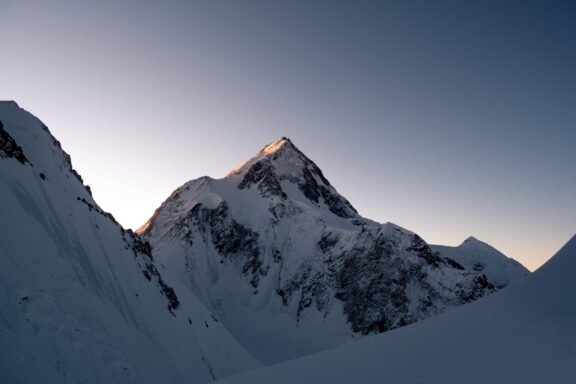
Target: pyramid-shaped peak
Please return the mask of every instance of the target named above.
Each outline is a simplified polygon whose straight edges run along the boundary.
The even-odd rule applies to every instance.
[[[272,161],[281,168],[293,169],[295,167],[300,167],[304,165],[313,164],[313,162],[297,148],[289,138],[283,136],[271,143],[266,145],[260,149],[256,156],[229,172],[228,177],[243,173],[251,168],[255,164],[264,161]]]
[[[293,195],[295,186],[305,198],[309,200],[312,205],[317,207],[324,206],[334,214],[342,218],[353,218],[357,216],[357,212],[347,200],[341,196],[324,176],[319,167],[303,153],[286,137],[282,137],[277,140],[263,147],[256,156],[231,171],[226,178],[234,180],[238,189],[243,190],[257,189],[261,197],[286,199],[293,198],[298,199],[302,197]],[[285,189],[287,184],[293,185]]]

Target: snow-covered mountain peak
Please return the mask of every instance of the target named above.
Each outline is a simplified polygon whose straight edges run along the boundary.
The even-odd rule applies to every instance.
[[[263,162],[272,163],[279,173],[291,173],[296,174],[299,167],[313,162],[297,148],[289,138],[285,137],[281,137],[275,141],[262,147],[255,156],[240,166],[230,171],[227,177],[232,177],[238,175],[242,175],[248,172],[255,164]]]
[[[480,272],[466,270],[453,260],[436,255],[418,235],[391,223],[380,224],[360,216],[352,206],[326,179],[319,167],[286,138],[282,138],[261,149],[254,157],[223,179],[197,179],[184,184],[170,196],[138,232],[150,242],[160,263],[180,277],[181,281],[204,302],[256,357],[267,363],[273,363],[344,343],[358,336],[392,329],[434,315],[476,299],[493,291],[493,287]]]
[[[224,179],[233,184],[240,190],[256,191],[259,196],[276,201],[283,201],[288,200],[299,201],[310,206],[328,210],[338,217],[347,219],[358,217],[357,212],[347,200],[339,194],[325,177],[319,167],[293,144],[290,139],[283,137],[265,146],[251,159],[239,167],[231,171]]]

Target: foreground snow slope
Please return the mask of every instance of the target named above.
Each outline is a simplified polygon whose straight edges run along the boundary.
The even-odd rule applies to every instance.
[[[223,380],[221,384],[266,383],[371,383],[375,382],[400,383],[484,384],[489,383],[576,383],[576,235],[547,263],[524,281],[488,297],[445,314],[419,323],[315,355]]]
[[[202,178],[188,182],[173,193],[139,231],[151,243],[159,261],[172,272],[223,321],[226,326],[249,351],[265,363],[274,363],[337,346],[364,335],[387,331],[434,315],[469,302],[494,291],[493,287],[483,274],[464,268],[452,260],[435,254],[419,236],[392,223],[380,224],[360,216],[349,202],[335,190],[316,164],[306,156],[287,138],[282,138],[258,151],[256,156],[222,179]]]
[[[149,246],[132,233],[121,228],[111,216],[100,209],[72,167],[68,156],[40,121],[11,102],[0,102],[0,382],[12,383],[198,383],[260,366],[200,302],[157,266],[151,256]]]
[[[454,260],[467,269],[477,271],[485,274],[489,281],[499,289],[503,288],[522,280],[530,275],[530,271],[521,264],[515,260],[506,256],[491,246],[471,236],[458,246],[454,247],[439,245],[430,245],[432,250],[438,252],[443,256]]]

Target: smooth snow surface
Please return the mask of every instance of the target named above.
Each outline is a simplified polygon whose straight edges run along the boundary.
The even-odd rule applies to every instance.
[[[434,318],[321,353],[220,381],[222,384],[291,383],[409,383],[476,384],[499,383],[539,384],[544,383],[567,384],[576,382],[576,235],[552,259],[525,280],[486,298]]]
[[[131,233],[122,229],[111,216],[100,209],[79,177],[72,169],[69,157],[41,122],[12,102],[0,102],[0,121],[3,127],[0,143],[0,383],[200,383],[261,366],[237,342],[214,316],[189,292],[152,260],[144,243]],[[27,161],[19,161],[13,155],[16,145],[21,149]]]
[[[458,246],[454,247],[438,245],[431,245],[432,250],[439,252],[442,256],[451,258],[467,269],[484,273],[490,282],[500,289],[508,286],[522,280],[530,275],[530,271],[521,264],[515,260],[506,256],[491,246],[471,236]]]

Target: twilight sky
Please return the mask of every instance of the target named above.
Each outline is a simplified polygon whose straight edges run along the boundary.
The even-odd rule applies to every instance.
[[[96,200],[125,226],[137,229],[178,185],[200,176],[223,177],[228,171],[254,155],[259,148],[281,136],[287,136],[321,167],[329,180],[364,216],[382,222],[390,221],[417,232],[430,243],[456,245],[472,234],[534,269],[556,252],[576,230],[576,1],[242,1],[0,0],[0,99],[12,99],[44,121],[70,154],[74,165],[91,187]]]

